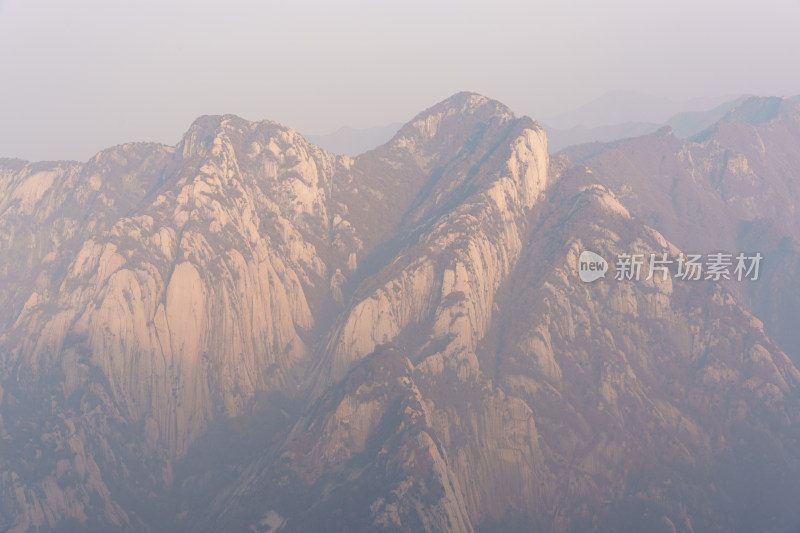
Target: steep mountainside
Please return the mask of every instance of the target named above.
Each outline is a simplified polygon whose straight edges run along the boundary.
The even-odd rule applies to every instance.
[[[646,222],[685,250],[704,252],[727,251],[760,251],[764,256],[766,282],[746,285],[747,294],[738,294],[739,300],[764,321],[768,330],[796,362],[800,362],[800,342],[795,319],[799,311],[800,289],[796,275],[800,270],[800,215],[796,201],[800,194],[800,105],[787,99],[754,97],[744,100],[693,142],[680,141],[667,129],[642,137],[615,143],[578,146],[565,151],[569,157],[588,166],[597,180],[617,191],[621,201]],[[730,290],[742,291],[741,285]]]
[[[794,205],[800,197],[790,173],[800,167],[800,125],[797,103],[747,101],[694,142],[679,141],[665,130],[623,143],[577,147],[565,157],[550,158],[544,132],[536,122],[482,96],[462,92],[417,115],[383,146],[354,158],[328,154],[283,125],[224,116],[199,118],[176,147],[132,143],[107,150],[88,163],[0,161],[0,427],[0,530],[304,531],[531,531],[781,531],[800,524],[792,496],[800,489],[798,436],[800,381],[781,322],[771,317],[777,293],[790,294],[779,278],[798,263],[792,239],[800,232]],[[620,254],[753,249],[773,242],[762,280],[751,282],[652,280],[580,282],[576,257],[588,248],[610,259]]]
[[[691,139],[704,132],[721,120],[733,109],[749,98],[749,96],[742,96],[735,99],[725,102],[703,111],[685,111],[679,112],[663,122],[637,122],[633,121],[623,122],[625,113],[629,111],[629,103],[622,105],[623,115],[616,114],[616,120],[591,127],[584,125],[575,126],[565,129],[558,129],[545,124],[550,146],[552,152],[559,152],[579,144],[594,143],[604,143],[646,135],[667,126],[673,130],[674,135],[682,139]]]

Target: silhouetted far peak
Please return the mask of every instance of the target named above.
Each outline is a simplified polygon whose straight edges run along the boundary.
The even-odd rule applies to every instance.
[[[784,101],[782,97],[760,97],[754,96],[746,99],[732,109],[722,120],[724,122],[743,122],[754,126],[766,123],[771,121],[778,117],[781,111]]]
[[[729,111],[715,124],[689,139],[696,142],[704,142],[717,132],[722,124],[743,124],[751,126],[758,126],[769,123],[779,118],[791,109],[798,109],[797,103],[791,99],[773,96],[767,97],[752,96],[742,100]]]

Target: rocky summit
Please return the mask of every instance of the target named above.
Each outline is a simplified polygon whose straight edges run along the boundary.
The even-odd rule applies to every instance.
[[[459,93],[412,118],[388,143],[354,158],[326,153],[288,126],[209,115],[196,120],[176,146],[136,143],[103,150],[87,163],[0,160],[0,531],[438,531],[780,532],[800,529],[800,339],[797,327],[800,296],[800,103],[778,98],[745,98],[710,128],[686,141],[667,128],[631,140],[576,146],[551,156],[539,123],[477,93]],[[616,280],[614,259],[626,254],[740,253],[763,254],[759,279],[680,279],[675,273]],[[610,261],[605,277],[587,284],[578,278],[579,255],[587,249]]]

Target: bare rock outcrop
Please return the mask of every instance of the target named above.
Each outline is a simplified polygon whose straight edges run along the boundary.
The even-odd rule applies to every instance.
[[[793,496],[800,490],[799,377],[788,319],[778,318],[796,292],[797,250],[797,187],[785,171],[800,165],[800,115],[797,104],[783,100],[745,101],[700,138],[685,143],[665,131],[608,145],[573,148],[566,156],[548,156],[546,136],[536,122],[478,94],[459,93],[414,117],[386,144],[356,158],[332,155],[306,142],[295,130],[272,122],[252,123],[230,115],[198,118],[178,145],[128,144],[105,150],[87,163],[0,161],[0,455],[0,530],[305,531],[440,531],[535,530],[550,531],[779,531],[800,523]],[[769,253],[759,284],[665,279],[615,280],[613,258],[622,254],[750,250],[763,243]],[[605,279],[586,284],[577,277],[578,256],[590,249],[612,262]]]

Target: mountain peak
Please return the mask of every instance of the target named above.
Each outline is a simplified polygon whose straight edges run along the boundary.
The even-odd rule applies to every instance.
[[[511,110],[504,104],[475,93],[461,92],[446,99],[418,114],[401,128],[387,146],[390,150],[397,149],[413,153],[422,159],[423,166],[427,166],[427,159],[446,160],[460,151],[465,145],[471,145],[491,132],[501,134],[516,118]]]
[[[461,91],[436,104],[427,110],[420,113],[419,115],[423,115],[428,111],[441,108],[448,109],[452,109],[463,113],[470,114],[487,105],[502,109],[502,111],[514,115],[509,108],[503,104],[478,93],[467,91]]]
[[[800,373],[782,344],[800,361],[796,323],[800,191],[791,177],[800,165],[800,107],[785,100],[778,118],[759,127],[725,123],[713,142],[692,145],[666,130],[600,147],[584,146],[585,166],[548,158],[546,133],[537,123],[480,94],[458,93],[414,117],[389,143],[351,159],[325,153],[283,124],[224,115],[198,117],[177,147],[135,143],[113,147],[86,164],[27,163],[0,159],[0,385],[0,530],[294,530],[562,531],[737,530],[786,530],[800,522],[793,495],[800,493],[796,423],[800,421]],[[678,279],[679,248],[708,253],[697,277],[730,257],[730,279]],[[737,250],[763,258],[761,278],[747,289],[736,279]],[[600,266],[605,279],[585,280],[579,273]],[[584,250],[603,259],[581,260]]]
[[[513,112],[504,104],[473,92],[459,92],[420,113],[401,129],[400,134],[409,127],[424,136],[432,136],[436,134],[439,124],[447,119],[464,119],[468,117],[473,117],[483,121],[496,117],[504,122],[515,118]]]
[[[294,143],[299,142],[302,136],[293,128],[274,121],[266,120],[256,122],[245,119],[233,114],[223,115],[204,115],[197,118],[186,131],[177,147],[177,152],[184,157],[189,157],[200,153],[216,144],[223,143],[223,138],[233,138],[242,137],[249,138],[253,135],[260,136],[264,140],[273,135],[278,134],[289,139]]]
[[[755,96],[750,96],[742,99],[738,102],[717,122],[690,138],[693,142],[703,142],[719,131],[721,126],[727,124],[737,124],[757,127],[774,121],[793,108],[797,109],[797,104],[786,98],[771,96],[767,97]]]
[[[727,116],[723,118],[723,122],[744,122],[754,126],[769,122],[778,117],[785,99],[780,97],[765,97],[754,96],[747,98],[730,110]]]

